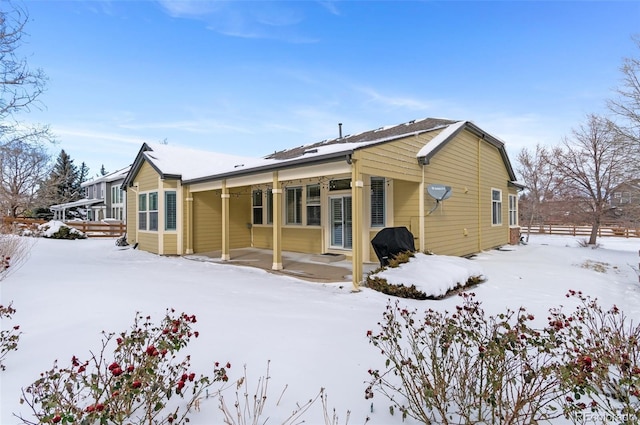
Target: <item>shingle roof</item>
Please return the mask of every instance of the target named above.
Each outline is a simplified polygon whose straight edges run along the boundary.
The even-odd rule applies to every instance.
[[[451,120],[431,118],[426,118],[419,120],[413,120],[406,123],[376,129],[353,135],[347,135],[341,138],[326,140],[316,143],[297,147],[276,152],[265,157],[265,159],[285,160],[299,157],[311,150],[330,145],[343,144],[363,143],[379,141],[386,141],[391,140],[411,134],[421,133],[431,131],[445,127],[456,122]]]

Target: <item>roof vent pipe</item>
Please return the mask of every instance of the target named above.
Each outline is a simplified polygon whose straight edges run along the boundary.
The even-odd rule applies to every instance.
[[[342,131],[342,123],[338,123],[339,131],[339,139],[342,139],[343,138]]]

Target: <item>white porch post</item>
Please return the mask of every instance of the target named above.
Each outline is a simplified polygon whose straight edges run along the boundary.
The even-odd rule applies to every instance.
[[[222,251],[221,260],[225,261],[230,260],[230,238],[229,231],[230,233],[229,218],[229,211],[230,195],[227,188],[226,184],[226,180],[222,180],[222,192],[221,196],[222,200]]]
[[[351,180],[352,202],[352,283],[354,292],[360,291],[359,285],[363,278],[363,258],[362,249],[363,243],[362,241],[363,237],[362,233],[363,225],[363,189],[364,185],[360,168],[359,160],[352,157],[352,176]]]
[[[283,270],[282,255],[282,215],[283,191],[279,178],[278,171],[273,171],[273,184],[272,193],[273,197],[272,201],[273,237],[273,259],[272,270]]]

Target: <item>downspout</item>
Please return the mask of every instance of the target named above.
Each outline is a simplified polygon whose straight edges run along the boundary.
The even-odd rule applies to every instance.
[[[135,226],[135,238],[134,243],[138,243],[139,241],[138,236],[139,238],[139,233],[138,235],[139,229],[138,216],[137,212],[139,209],[139,201],[138,197],[139,191],[139,186],[138,184],[134,184],[130,186],[131,190],[135,193],[135,205],[136,209],[135,210],[136,212],[135,217],[136,215]]]
[[[163,204],[165,194],[164,189],[164,180],[159,177],[158,181],[157,204],[158,211],[157,214],[158,251],[159,255],[164,255],[164,220],[165,218]]]
[[[482,251],[482,206],[481,199],[482,201],[481,186],[481,138],[478,138],[477,153],[477,189],[478,227],[478,252]]]
[[[426,220],[425,213],[425,165],[423,161],[421,161],[422,175],[422,179],[419,185],[419,246],[420,252],[425,252],[426,243],[425,238],[425,218]]]

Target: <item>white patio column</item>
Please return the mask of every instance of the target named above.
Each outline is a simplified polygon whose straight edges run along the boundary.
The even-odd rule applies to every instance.
[[[282,214],[283,192],[280,180],[279,182],[278,172],[274,170],[273,175],[272,201],[273,237],[273,259],[272,270],[283,270],[282,255]]]
[[[364,185],[360,168],[359,160],[352,157],[352,176],[351,180],[352,200],[352,283],[354,292],[360,291],[359,285],[363,278],[362,238],[363,220],[363,191]]]
[[[230,260],[230,238],[229,231],[230,233],[229,218],[229,211],[230,195],[226,186],[226,180],[222,180],[222,192],[221,196],[222,200],[222,251],[221,260],[226,261]]]

